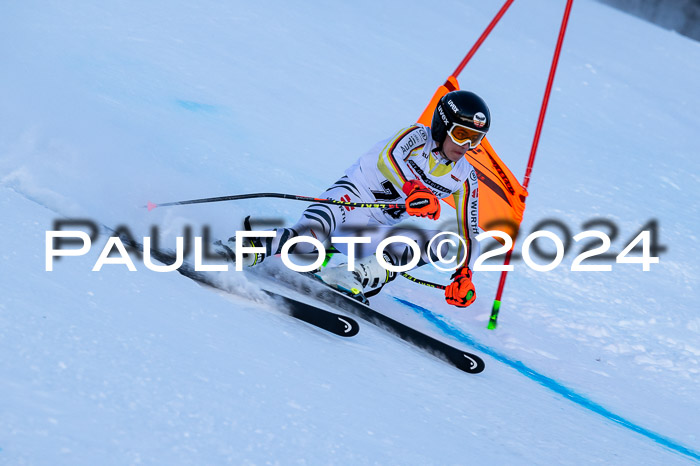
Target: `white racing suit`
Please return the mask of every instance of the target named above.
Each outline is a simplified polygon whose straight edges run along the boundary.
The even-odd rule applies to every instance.
[[[479,247],[475,237],[479,234],[478,219],[478,185],[476,172],[465,157],[453,163],[440,153],[431,137],[430,128],[417,124],[400,131],[390,139],[379,142],[346,171],[344,176],[319,197],[348,202],[373,203],[405,203],[406,196],[401,189],[407,180],[418,179],[440,199],[451,195],[455,203],[459,235],[466,240],[467,251],[460,250],[458,257],[466,256],[466,263],[471,268],[478,255]],[[355,244],[355,257],[359,259],[374,253],[379,242],[389,236],[399,235],[411,237],[420,247],[422,252],[418,267],[429,262],[429,257],[436,258],[435,248],[440,241],[433,241],[432,251],[427,251],[428,242],[438,231],[403,229],[392,227],[410,216],[402,209],[374,208],[357,208],[317,203],[309,205],[298,222],[292,228],[278,228],[276,238],[264,242],[267,246],[267,255],[278,254],[283,243],[295,235],[312,236],[329,245],[331,237],[346,236],[365,236],[371,238],[371,244]],[[395,265],[404,265],[412,259],[413,252],[407,244],[396,242],[385,248],[389,261]],[[305,254],[313,252],[314,248],[308,243],[298,243],[290,252]],[[333,243],[336,248],[347,255],[347,244]]]

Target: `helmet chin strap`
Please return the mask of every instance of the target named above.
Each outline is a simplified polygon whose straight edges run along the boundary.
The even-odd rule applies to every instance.
[[[432,150],[434,151],[438,151],[440,155],[446,159],[448,159],[447,158],[444,153],[443,148],[444,150],[444,141],[442,142],[437,142],[436,140],[436,145],[435,149]]]
[[[438,148],[440,156],[442,157],[447,165],[451,164],[452,162],[445,154],[441,145]]]

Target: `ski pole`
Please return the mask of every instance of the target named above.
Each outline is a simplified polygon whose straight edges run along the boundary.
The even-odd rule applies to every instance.
[[[419,279],[408,274],[404,272],[401,272],[400,275],[418,284],[441,290],[445,290],[448,286]],[[467,299],[471,299],[474,292],[470,290],[467,294]]]
[[[405,204],[365,203],[361,203],[338,201],[330,199],[315,198],[311,197],[280,193],[254,193],[248,194],[217,197],[178,201],[157,204],[150,202],[146,205],[141,207],[146,208],[150,211],[158,207],[218,202],[258,198],[279,198],[319,203],[340,205],[342,206],[358,208],[405,208]],[[447,286],[419,279],[401,271],[402,276],[418,284],[442,290]],[[324,265],[327,263],[333,253],[338,252],[337,250],[331,250],[327,256]]]
[[[400,275],[405,278],[410,280],[417,284],[425,286],[442,290],[446,290],[446,286],[441,284],[431,282],[416,278],[409,274],[401,271]]]
[[[368,203],[356,202],[347,202],[330,199],[326,199],[280,193],[253,193],[251,194],[246,194],[207,198],[161,203],[157,204],[149,201],[143,208],[147,208],[150,211],[158,207],[162,207],[182,205],[208,203],[239,200],[258,198],[278,198],[325,204],[331,204],[354,208],[405,208],[405,204]]]

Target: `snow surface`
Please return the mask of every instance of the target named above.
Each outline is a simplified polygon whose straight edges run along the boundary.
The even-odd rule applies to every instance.
[[[342,340],[283,315],[239,274],[231,278],[250,298],[212,292],[176,274],[154,274],[137,261],[138,273],[113,265],[91,273],[105,238],[100,239],[88,256],[57,260],[54,272],[44,272],[45,233],[57,218],[92,218],[108,225],[126,224],[136,236],[144,236],[155,223],[166,240],[182,234],[183,225],[209,225],[215,238],[238,230],[245,215],[295,222],[305,204],[280,200],[246,201],[145,211],[144,203],[270,190],[316,196],[371,145],[413,121],[500,7],[500,2],[299,2],[65,2],[5,2],[0,8],[0,353],[0,464],[261,464],[592,464],[690,464],[700,459],[700,333],[697,219],[700,172],[696,146],[700,44],[597,3],[580,0],[574,6],[531,183],[524,228],[528,233],[541,219],[558,218],[577,234],[590,219],[603,217],[620,226],[611,250],[619,252],[646,222],[657,218],[665,251],[649,273],[632,264],[614,264],[612,272],[570,272],[577,246],[554,271],[539,274],[519,260],[509,276],[497,331],[485,330],[498,278],[496,271],[475,274],[478,301],[466,311],[445,305],[440,293],[397,279],[372,305],[431,334],[484,355],[487,371],[477,376],[465,374],[362,321],[358,336]],[[494,119],[489,140],[519,178],[524,171],[564,2],[516,2],[459,79],[463,87],[476,91],[489,103]],[[426,269],[416,275],[446,281],[446,276]]]

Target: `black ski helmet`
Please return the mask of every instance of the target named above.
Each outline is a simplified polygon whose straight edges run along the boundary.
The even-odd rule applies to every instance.
[[[477,95],[471,92],[463,90],[456,90],[448,93],[441,98],[437,105],[433,115],[431,127],[432,138],[441,146],[447,136],[447,132],[452,126],[455,123],[486,133],[490,127],[490,111],[484,100]]]

